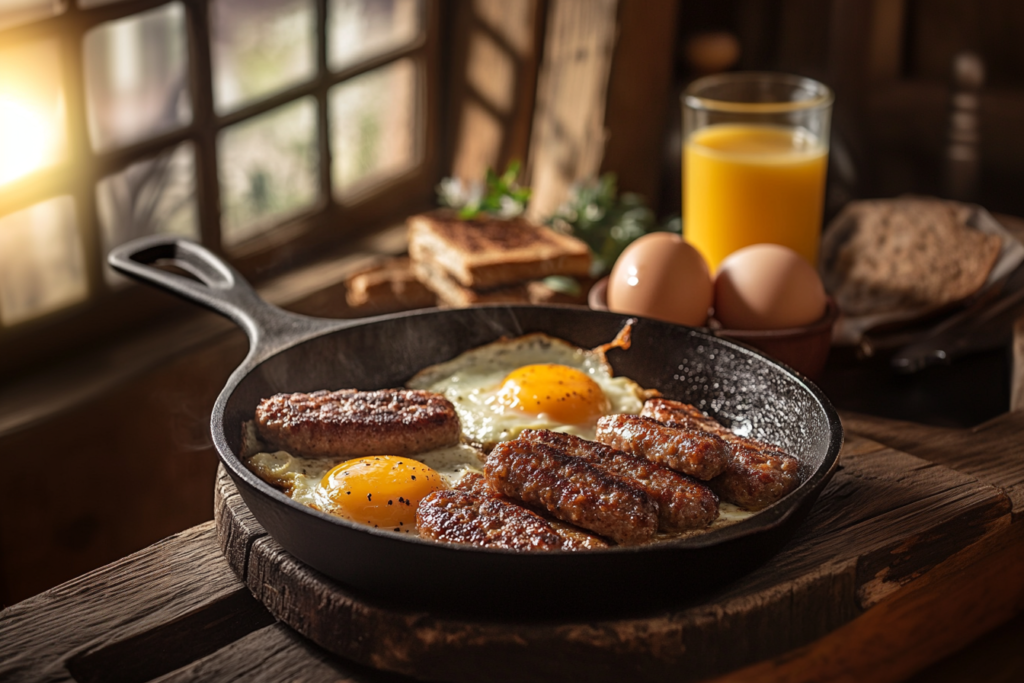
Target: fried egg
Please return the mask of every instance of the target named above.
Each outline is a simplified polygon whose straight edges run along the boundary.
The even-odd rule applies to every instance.
[[[541,333],[510,339],[502,339],[466,352],[449,361],[426,368],[407,382],[407,388],[427,390],[443,394],[453,404],[460,419],[465,440],[487,449],[499,442],[514,439],[525,429],[547,429],[570,433],[591,440],[595,439],[595,422],[603,415],[622,413],[639,413],[649,392],[627,377],[615,377],[602,352],[587,350]]]
[[[434,490],[453,487],[470,472],[480,472],[482,467],[481,453],[469,446],[458,445],[418,454],[414,458],[383,455],[351,459],[343,458],[308,458],[294,456],[285,451],[270,452],[258,449],[243,459],[249,469],[266,482],[282,490],[298,503],[365,525],[412,534],[415,527],[415,511],[420,500]]]

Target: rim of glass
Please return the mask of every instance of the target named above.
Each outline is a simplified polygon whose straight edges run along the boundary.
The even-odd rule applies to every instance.
[[[777,72],[744,71],[746,72],[729,72],[700,78],[689,84],[683,94],[684,105],[692,109],[711,111],[745,113],[781,113],[806,110],[831,106],[834,99],[833,91],[823,83],[807,77]],[[757,82],[766,80],[805,89],[814,95],[810,98],[798,100],[790,100],[774,102],[741,102],[709,98],[696,94],[711,87],[731,83]]]

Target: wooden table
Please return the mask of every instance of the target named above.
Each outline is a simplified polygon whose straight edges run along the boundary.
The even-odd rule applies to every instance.
[[[904,680],[977,639],[1024,610],[1024,446],[1024,413],[1009,413],[972,430],[947,430],[850,414],[842,416],[848,433],[839,471],[795,539],[765,566],[716,594],[678,611],[649,634],[664,645],[656,656],[680,663],[675,681],[719,678],[732,681]],[[106,682],[222,680],[257,681],[396,681],[409,679],[335,657],[279,622],[234,573],[221,549],[239,540],[221,537],[212,521],[173,536],[134,555],[0,611],[0,680]],[[1021,680],[1024,661],[1016,645],[1024,628],[1018,617],[1002,647],[998,636],[980,640],[961,660],[927,671],[927,680],[957,680],[956,671],[969,670],[972,680]],[[255,566],[264,559],[249,542],[247,578],[265,600],[275,588],[271,571]],[[418,652],[377,662],[396,669],[419,673],[428,644]],[[429,631],[422,619],[409,621],[408,642]],[[579,651],[552,668],[574,670]],[[518,655],[528,660],[538,649],[522,642]],[[477,681],[495,680],[494,672],[480,667]],[[587,627],[608,637],[608,625],[594,622]],[[230,492],[227,478],[218,482],[221,497]]]

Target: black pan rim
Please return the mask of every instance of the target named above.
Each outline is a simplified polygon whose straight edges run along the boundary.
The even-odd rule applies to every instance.
[[[694,337],[723,346],[781,369],[810,394],[822,409],[827,419],[830,438],[828,449],[820,465],[797,489],[778,502],[737,523],[723,528],[689,537],[634,546],[618,546],[584,552],[556,551],[525,553],[513,550],[442,543],[358,524],[314,509],[298,503],[251,472],[228,444],[225,429],[225,409],[230,398],[245,378],[260,365],[305,343],[337,332],[399,320],[431,317],[455,310],[430,308],[359,319],[355,321],[324,318],[315,319],[323,325],[314,332],[255,362],[246,361],[233,373],[216,401],[211,416],[211,434],[220,459],[234,479],[243,481],[251,489],[278,504],[347,530],[370,534],[382,541],[408,543],[438,549],[456,556],[467,553],[517,557],[517,561],[542,563],[549,557],[578,557],[581,563],[594,556],[643,554],[647,555],[698,550],[739,540],[780,527],[801,510],[804,498],[817,495],[835,472],[844,435],[840,419],[830,401],[816,385],[798,372],[743,343],[719,337],[705,329],[673,324]],[[498,310],[514,314],[518,310],[565,310],[624,321],[632,318],[662,325],[671,325],[663,321],[565,305],[531,306],[492,304],[477,306],[473,309]]]

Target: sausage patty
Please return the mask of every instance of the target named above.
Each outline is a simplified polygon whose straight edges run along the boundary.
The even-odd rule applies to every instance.
[[[701,480],[709,480],[723,471],[729,458],[730,452],[728,445],[719,437],[704,431],[667,426],[651,418],[625,414],[603,416],[597,423],[597,441],[647,459]]]
[[[261,401],[256,410],[256,421],[260,436],[275,447],[293,454],[315,457],[332,456],[355,457],[367,455],[390,455],[407,456],[458,443],[461,431],[460,424],[453,405],[441,395],[432,392],[397,389],[362,391],[349,389],[336,391],[320,391],[309,393],[279,394]]]
[[[799,461],[776,446],[736,434],[690,404],[660,398],[647,400],[641,414],[673,426],[678,425],[701,429],[717,435],[730,445],[729,461],[724,471],[710,482],[710,486],[723,500],[749,510],[760,510],[779,500],[797,487],[801,480],[799,473]]]
[[[718,516],[718,498],[712,490],[700,482],[641,457],[618,450],[606,445],[567,434],[543,430],[524,430],[519,438],[546,444],[568,455],[579,458],[635,482],[657,501],[659,508],[659,527],[667,531],[678,531],[708,527]]]
[[[485,474],[491,486],[500,493],[545,510],[557,518],[595,532],[622,544],[637,544],[650,540],[658,529],[658,505],[646,492],[626,479],[564,454],[544,444],[521,440],[498,443],[486,459]]]

